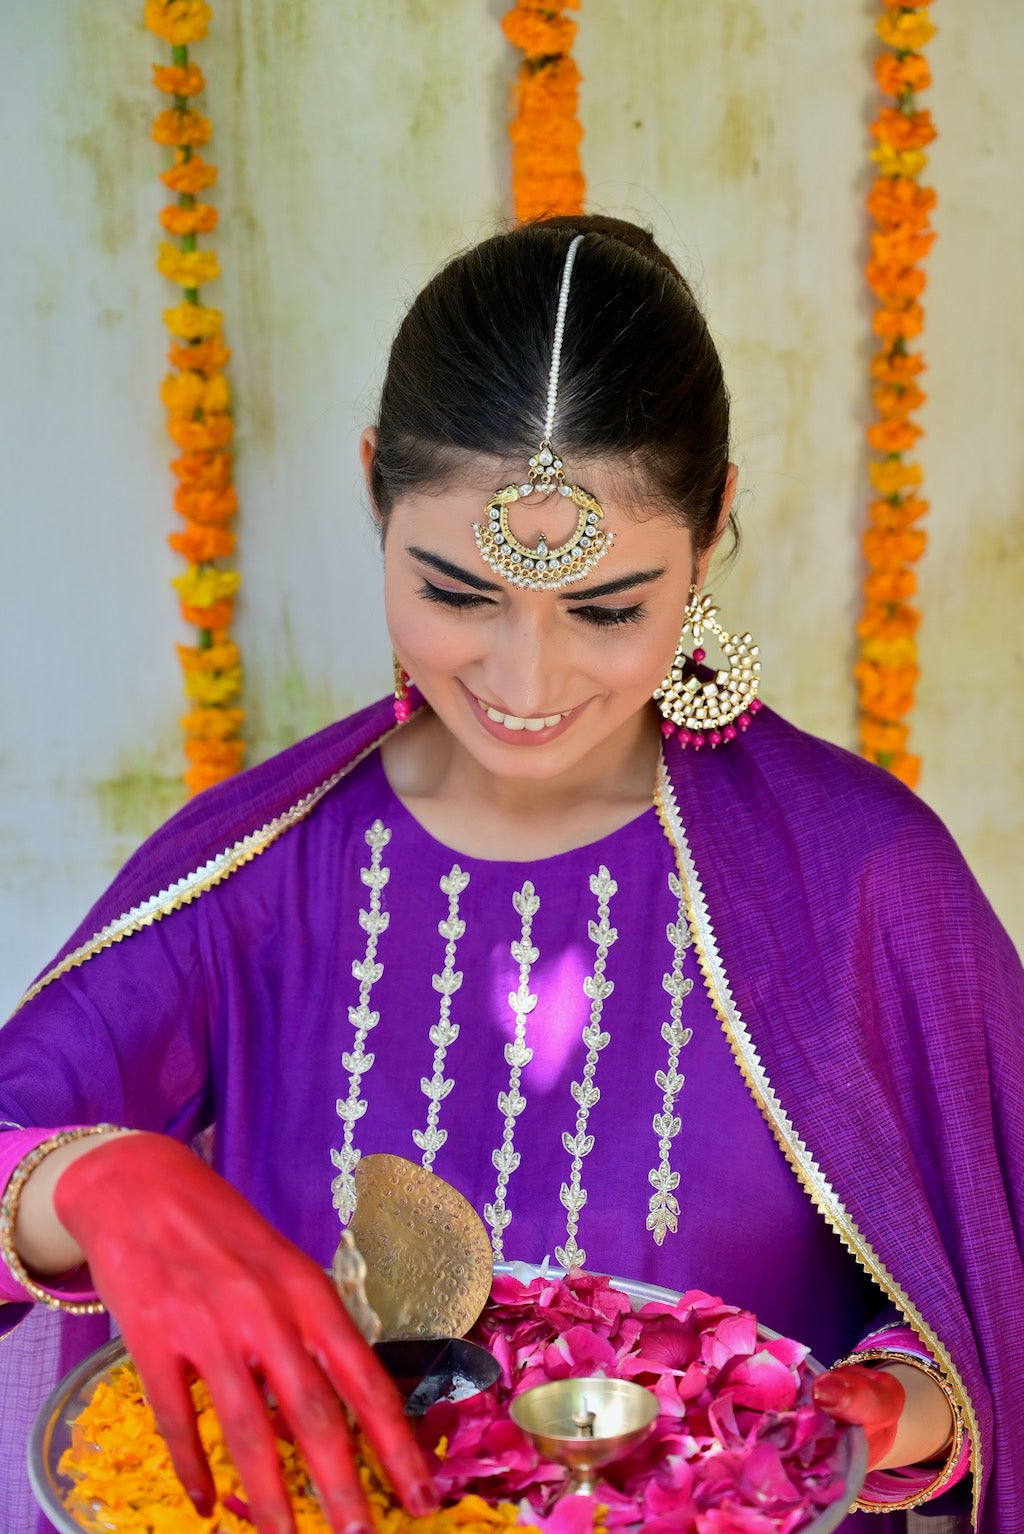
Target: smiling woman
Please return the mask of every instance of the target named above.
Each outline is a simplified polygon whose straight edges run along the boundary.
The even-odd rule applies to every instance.
[[[363,1417],[407,1506],[427,1508],[426,1468],[322,1272],[355,1208],[355,1167],[372,1151],[412,1156],[459,1188],[485,1221],[494,1255],[719,1294],[836,1365],[817,1388],[823,1408],[866,1426],[873,1470],[846,1527],[896,1534],[919,1503],[959,1517],[972,1505],[984,1534],[1022,1531],[1019,1229],[1024,1138],[1013,1084],[1023,1079],[1020,963],[944,829],[892,776],[794,729],[767,708],[754,715],[755,647],[720,630],[705,582],[710,555],[729,524],[735,487],[722,368],[689,288],[647,232],[609,220],[580,218],[528,224],[455,257],[416,298],[400,328],[362,461],[383,544],[385,608],[401,679],[399,693],[196,799],[132,858],[0,1035],[0,1182],[8,1185],[0,1227],[0,1289],[12,1325],[30,1305],[115,1313],[194,1503],[209,1508],[214,1491],[185,1382],[205,1376],[261,1534],[292,1527],[262,1388],[269,1387],[305,1453],[333,1529],[366,1527],[342,1406]],[[25,1414],[46,1388],[47,1358],[27,1332],[0,1353],[3,1404]],[[60,1317],[62,1367],[94,1343],[98,1317]],[[709,670],[699,636],[718,633],[730,666]],[[214,1129],[212,1171],[185,1144]],[[698,727],[676,730],[691,703]]]

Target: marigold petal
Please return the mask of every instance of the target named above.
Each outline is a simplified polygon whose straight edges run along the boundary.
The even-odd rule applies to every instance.
[[[195,342],[184,346],[172,344],[168,352],[168,359],[171,365],[183,371],[195,371],[207,375],[220,371],[227,366],[231,356],[230,349],[223,344],[218,336],[206,342]]]
[[[163,319],[171,333],[183,340],[195,339],[200,340],[207,339],[217,334],[222,328],[223,317],[221,312],[216,309],[186,301],[170,309],[164,311]]]
[[[173,46],[183,46],[202,39],[206,34],[212,15],[211,7],[203,0],[146,0],[144,15],[145,24],[148,29],[160,36]]]
[[[167,187],[179,195],[187,195],[194,196],[207,189],[216,182],[219,168],[205,161],[196,153],[189,154],[179,147],[176,154],[174,164],[160,174],[160,178]]]
[[[152,64],[152,77],[154,86],[163,93],[185,97],[196,95],[203,91],[205,83],[201,69],[193,63],[184,66]]]
[[[212,136],[212,123],[209,118],[189,107],[172,107],[162,110],[154,119],[151,126],[151,136],[158,143],[166,146],[187,147],[198,147],[208,142]]]
[[[183,236],[211,232],[216,226],[219,220],[219,211],[210,204],[197,203],[191,207],[184,207],[177,205],[168,205],[160,210],[159,217],[162,227],[174,236]]]

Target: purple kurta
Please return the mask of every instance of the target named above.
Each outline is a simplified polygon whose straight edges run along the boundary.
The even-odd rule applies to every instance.
[[[675,1287],[701,1286],[755,1310],[766,1324],[807,1341],[826,1362],[852,1345],[885,1301],[842,1248],[793,1177],[735,1064],[698,972],[673,850],[652,811],[596,845],[527,865],[461,858],[430,838],[393,796],[374,754],[254,861],[166,922],[145,929],[47,988],[0,1033],[1,1118],[20,1123],[119,1121],[187,1136],[217,1119],[216,1163],[274,1223],[325,1264],[331,1257],[356,1155],[383,1149],[424,1161],[463,1190],[488,1221],[497,1252],[538,1262],[546,1253]],[[89,932],[168,881],[169,865],[142,857]],[[295,751],[277,764],[279,813],[328,775],[325,761],[305,763],[299,778]],[[198,806],[182,815],[176,878],[204,859],[184,844]],[[270,764],[247,776],[255,791],[249,827],[272,818],[258,794],[274,769]],[[720,937],[743,917],[726,897],[714,909]],[[750,933],[747,960],[763,987],[772,975]],[[223,817],[205,856],[232,840]],[[781,883],[777,903],[802,900],[801,887]],[[894,1514],[871,1519],[877,1532],[904,1526]],[[358,751],[361,718],[351,727],[345,750]],[[245,814],[245,803],[222,794],[223,808]]]

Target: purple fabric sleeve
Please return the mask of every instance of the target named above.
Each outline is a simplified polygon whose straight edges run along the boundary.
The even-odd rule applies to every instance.
[[[22,1128],[10,1128],[0,1134],[0,1194],[4,1193],[14,1173],[21,1161],[39,1146],[54,1135],[76,1126],[63,1125],[52,1129]],[[75,1302],[97,1301],[98,1296],[89,1283],[87,1270],[83,1265],[53,1281],[40,1286],[62,1299]],[[0,1261],[0,1301],[21,1304],[32,1299],[4,1262]],[[0,1328],[7,1320],[7,1311],[0,1313]]]

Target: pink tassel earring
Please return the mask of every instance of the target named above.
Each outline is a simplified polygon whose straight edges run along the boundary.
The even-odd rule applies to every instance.
[[[393,661],[394,669],[394,716],[397,724],[404,724],[411,717],[411,705],[409,695],[410,676],[401,666],[396,656]]]

